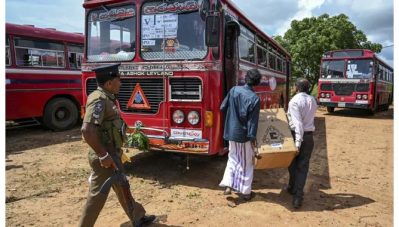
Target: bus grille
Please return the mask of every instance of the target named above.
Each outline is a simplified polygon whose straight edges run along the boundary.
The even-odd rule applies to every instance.
[[[347,96],[352,95],[355,89],[355,85],[357,85],[352,83],[350,84],[337,83],[332,85],[333,91],[334,91],[336,95],[341,96]]]
[[[321,84],[320,89],[322,91],[334,91],[336,95],[341,96],[347,96],[352,95],[352,94],[354,91],[359,92],[365,92],[369,91],[369,85],[368,83],[356,84],[350,83],[352,84],[333,83],[335,84]]]
[[[122,83],[118,97],[119,103],[120,103],[121,111],[129,113],[153,113],[151,114],[157,113],[159,108],[159,104],[164,100],[164,80],[161,78],[151,78],[147,79],[139,78],[121,78],[121,83]],[[128,109],[127,104],[134,90],[137,83],[139,83],[142,90],[150,105],[151,109]],[[97,85],[95,79],[88,79],[86,85],[86,90],[87,94],[89,94],[96,89]]]
[[[356,91],[359,92],[365,92],[369,91],[369,84],[367,83],[363,83],[365,84],[357,84],[356,87]]]
[[[202,84],[200,79],[198,78],[170,78],[171,97],[171,101],[201,101],[202,95]]]
[[[328,84],[321,84],[320,88],[322,92],[323,91],[331,91],[332,89],[332,84],[330,83]]]

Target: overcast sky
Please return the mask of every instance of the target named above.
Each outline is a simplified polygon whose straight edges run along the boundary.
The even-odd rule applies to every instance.
[[[232,0],[250,19],[262,28],[264,32],[271,36],[284,34],[290,26],[290,22],[294,19],[300,20],[306,17],[317,16],[326,13],[332,16],[342,13],[346,14],[354,25],[365,33],[369,41],[381,43],[384,46],[389,46],[393,44],[393,0],[375,0],[371,1],[359,0]],[[84,28],[84,11],[82,6],[83,0],[6,0],[6,22],[21,24],[32,24],[38,27],[53,28],[60,30],[71,32],[83,32]],[[393,47],[386,47],[379,55],[393,66]]]

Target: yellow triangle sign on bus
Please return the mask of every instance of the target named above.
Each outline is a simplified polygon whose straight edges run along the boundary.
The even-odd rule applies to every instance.
[[[149,109],[151,108],[149,103],[139,83],[137,83],[133,92],[127,104],[127,108],[140,109]]]

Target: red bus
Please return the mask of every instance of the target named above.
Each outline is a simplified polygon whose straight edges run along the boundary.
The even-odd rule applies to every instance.
[[[122,116],[131,128],[140,125],[150,140],[151,150],[204,154],[210,155],[224,152],[223,129],[223,117],[219,109],[221,102],[231,87],[237,85],[244,85],[245,72],[253,67],[259,69],[262,75],[261,84],[255,88],[262,101],[263,108],[275,105],[286,106],[288,99],[288,77],[290,70],[290,55],[275,41],[266,35],[254,24],[229,0],[203,0],[150,1],[140,0],[133,1],[95,0],[86,0],[83,5],[86,10],[86,31],[85,62],[82,67],[82,76],[84,99],[97,87],[95,76],[91,69],[97,66],[120,62],[119,71],[123,83],[118,98]]]
[[[83,57],[83,48],[84,38],[83,34],[62,32],[51,28],[38,28],[31,25],[19,25],[6,23],[6,45],[5,49],[6,57],[6,120],[18,124],[11,124],[16,126],[33,125],[42,123],[47,127],[53,130],[64,130],[73,127],[79,119],[80,106],[82,105],[81,72],[81,64]]]
[[[327,107],[328,112],[333,112],[336,107],[345,108],[367,109],[373,112],[381,110],[387,110],[392,103],[393,99],[393,68],[384,62],[379,58],[372,51],[364,49],[349,49],[347,50],[337,50],[328,52],[324,54],[321,60],[321,71],[318,83],[318,100],[320,105]]]

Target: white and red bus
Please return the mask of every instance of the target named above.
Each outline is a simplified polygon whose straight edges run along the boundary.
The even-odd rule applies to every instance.
[[[345,108],[367,109],[373,112],[381,110],[387,110],[392,103],[393,99],[393,68],[380,59],[372,51],[364,49],[349,49],[345,50],[337,50],[328,52],[324,54],[321,60],[321,69],[318,84],[318,100],[320,105],[327,107],[328,112],[333,112],[336,107]]]
[[[5,48],[6,60],[6,120],[16,123],[22,126],[42,123],[47,127],[54,130],[64,130],[72,127],[78,122],[80,109],[82,102],[81,75],[81,65],[83,57],[83,48],[84,38],[83,34],[62,32],[51,28],[38,28],[31,25],[19,25],[6,23],[6,44]]]
[[[224,153],[223,128],[223,116],[219,109],[221,102],[231,87],[237,85],[243,85],[246,71],[253,68],[259,69],[262,75],[261,84],[255,88],[262,101],[262,106],[267,108],[271,106],[286,106],[288,89],[288,77],[290,70],[290,55],[275,41],[265,34],[254,24],[229,0],[186,0],[166,1],[160,0],[152,1],[138,0],[134,1],[96,0],[86,0],[83,5],[86,10],[86,32],[85,61],[82,67],[82,78],[85,103],[88,95],[98,86],[91,68],[112,63],[121,63],[119,69],[122,85],[118,98],[122,116],[131,128],[140,125],[149,138],[152,150],[202,154],[210,154]]]

